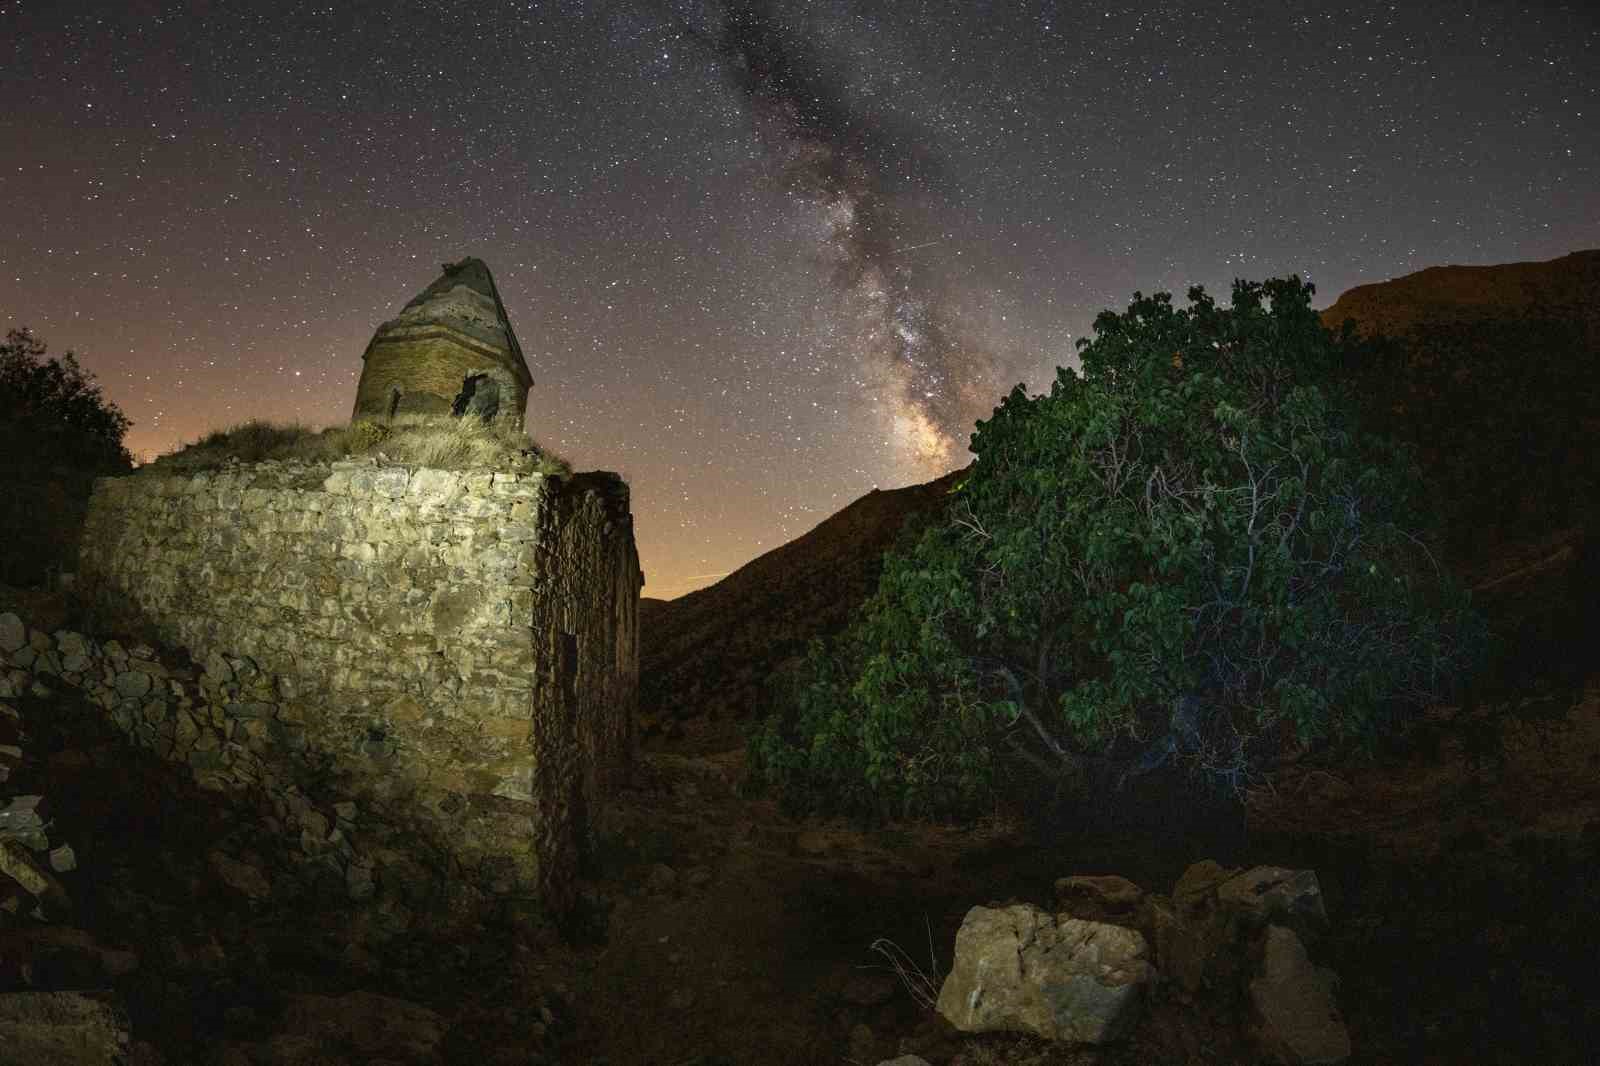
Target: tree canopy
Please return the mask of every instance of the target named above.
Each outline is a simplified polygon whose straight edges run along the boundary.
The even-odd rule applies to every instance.
[[[131,423],[118,407],[103,395],[92,374],[82,368],[71,351],[59,358],[47,356],[47,345],[26,328],[9,331],[0,348],[0,410],[13,433],[30,437],[29,454],[41,462],[58,461],[71,465],[127,469],[133,463],[122,441]]]
[[[1445,691],[1470,654],[1472,627],[1465,599],[1433,563],[1417,468],[1408,449],[1364,431],[1340,371],[1359,355],[1353,333],[1330,334],[1310,308],[1311,287],[1292,278],[1235,285],[1227,308],[1193,288],[1186,308],[1174,308],[1169,294],[1136,295],[1125,313],[1101,313],[1092,339],[1080,341],[1081,373],[1061,368],[1048,395],[1014,389],[972,436],[975,463],[944,516],[886,561],[878,590],[840,639],[815,644],[775,715],[752,737],[755,771],[796,806],[885,813],[960,814],[982,809],[1018,772],[1104,789],[1166,763],[1185,765],[1211,783],[1238,786],[1283,746],[1330,738],[1371,738]]]
[[[105,399],[92,377],[70,352],[59,359],[47,356],[46,344],[26,329],[10,331],[0,346],[0,549],[0,582],[30,586],[44,580],[53,572],[73,569],[93,477],[129,471],[133,462],[122,441],[130,423],[115,404]]]

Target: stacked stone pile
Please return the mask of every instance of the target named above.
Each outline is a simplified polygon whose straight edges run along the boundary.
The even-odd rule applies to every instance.
[[[237,790],[260,760],[243,731],[211,725],[211,707],[221,707],[224,722],[276,722],[264,683],[245,661],[208,663],[203,669],[166,663],[147,646],[99,643],[66,631],[44,634],[29,630],[14,613],[0,617],[0,826],[0,1066],[167,1066],[195,1060],[184,1054],[167,1058],[150,1040],[170,1038],[147,1008],[135,1023],[130,989],[160,987],[169,995],[212,1003],[219,990],[227,1004],[204,1043],[225,1048],[220,1059],[270,1066],[302,1066],[307,1062],[379,1061],[419,1065],[436,1063],[452,1017],[424,1004],[358,989],[335,997],[303,993],[265,994],[255,984],[264,955],[249,948],[254,936],[296,917],[295,901],[337,869],[345,896],[358,901],[375,895],[374,870],[349,843],[354,833],[375,841],[374,821],[349,800],[315,805],[294,785],[274,793],[285,830],[298,829],[299,862],[263,841],[247,807],[229,804],[221,818],[205,819],[218,838],[178,834],[194,854],[169,852],[171,881],[130,881],[126,850],[99,837],[93,873],[78,869],[72,847],[61,843],[48,799],[66,773],[83,782],[127,759],[96,729],[46,758],[44,733],[73,741],[90,720],[113,722],[139,743],[180,753],[206,788]],[[341,955],[356,979],[411,957],[406,937],[393,936],[405,925],[405,905],[379,898],[339,927],[350,938]],[[516,1062],[528,1061],[568,1008],[555,994],[535,995],[501,1021],[524,1037]],[[109,925],[125,929],[128,940],[110,944],[84,926],[62,883],[78,897],[116,912]],[[199,891],[183,922],[172,921],[170,902],[200,884],[232,891]],[[243,904],[253,919],[248,932],[228,918]],[[458,1023],[470,1031],[483,1021],[470,1006]],[[198,725],[192,739],[179,740],[183,714]],[[265,703],[243,718],[227,704]],[[370,950],[389,942],[384,965]],[[142,838],[132,848],[162,847]],[[209,731],[217,744],[197,743]],[[286,875],[299,882],[284,893]]]
[[[48,911],[63,911],[68,897],[54,875],[76,869],[76,856],[70,844],[50,841],[49,802],[40,794],[19,794],[7,785],[22,766],[27,735],[16,707],[0,698],[0,928],[5,928],[27,914],[42,920]],[[0,615],[0,648],[10,645],[21,648],[24,634],[21,624],[13,615]],[[0,697],[12,697],[20,679],[28,690],[34,688],[30,677],[24,673],[19,680],[7,672],[0,674]]]
[[[1253,1041],[1270,1060],[1288,1064],[1341,1063],[1351,1055],[1351,1044],[1334,995],[1336,975],[1312,963],[1306,947],[1325,930],[1327,918],[1315,873],[1262,865],[1246,871],[1228,870],[1209,860],[1186,869],[1169,896],[1153,895],[1117,876],[1071,877],[1057,881],[1054,912],[1027,903],[972,907],[957,934],[952,968],[939,993],[938,1011],[958,1029],[968,1032],[1018,1031],[1061,1042],[1100,1044],[1122,1039],[1132,1031],[1148,998],[1171,994],[1188,1003],[1204,999],[1227,1008],[1243,1007]]]
[[[24,693],[39,698],[50,690],[27,669],[9,668],[8,660],[38,661],[37,649],[29,642],[26,629],[14,614],[0,614],[0,739],[0,1064],[55,1063],[64,1066],[105,1066],[128,1061],[131,1040],[127,1012],[120,998],[104,986],[137,968],[138,958],[129,952],[103,948],[83,931],[59,923],[71,915],[71,902],[60,877],[78,869],[73,846],[60,842],[46,796],[13,788],[23,776],[29,737],[14,698]],[[91,987],[82,988],[39,987],[68,974]]]
[[[101,643],[69,630],[50,634],[28,629],[15,613],[0,614],[0,699],[27,693],[37,698],[51,694],[57,686],[73,686],[102,710],[131,741],[169,760],[185,763],[199,787],[214,791],[250,790],[270,807],[275,827],[298,839],[304,859],[334,874],[354,901],[373,896],[375,859],[355,848],[354,834],[388,829],[361,820],[357,803],[346,800],[316,802],[284,774],[284,759],[272,757],[275,750],[306,754],[305,731],[268,677],[248,658],[212,655],[202,669],[165,665],[149,645],[124,646],[114,639]],[[37,797],[19,797],[0,807],[0,842],[11,832],[36,852],[45,853],[54,870],[70,869],[75,860],[69,845],[50,849]],[[21,724],[14,711],[0,702],[0,717]]]

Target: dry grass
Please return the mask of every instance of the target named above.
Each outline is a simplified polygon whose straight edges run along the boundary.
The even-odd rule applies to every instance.
[[[299,424],[280,425],[257,419],[211,434],[140,467],[140,471],[166,475],[182,475],[221,468],[230,462],[253,463],[268,460],[320,463],[355,457],[376,457],[392,463],[450,470],[511,470],[549,474],[570,474],[571,466],[565,459],[535,443],[525,435],[468,418],[439,419],[422,416],[400,416],[387,423],[363,420],[318,431]]]
[[[928,931],[929,968],[924,971],[915,960],[894,941],[881,937],[874,940],[869,949],[883,956],[904,987],[921,1007],[930,1011],[936,1011],[939,994],[943,981],[934,952],[930,925]]]

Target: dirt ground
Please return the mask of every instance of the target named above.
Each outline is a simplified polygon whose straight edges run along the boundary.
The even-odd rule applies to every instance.
[[[1037,829],[996,821],[965,830],[908,825],[866,832],[838,824],[790,823],[770,803],[738,795],[742,751],[697,752],[705,737],[656,742],[633,789],[613,811],[600,888],[613,901],[609,941],[584,960],[590,997],[571,1060],[619,1063],[869,1063],[913,1050],[934,1062],[1248,1062],[1232,1027],[1242,1020],[1213,1004],[1160,1003],[1133,1045],[1103,1053],[1052,1051],[1025,1039],[959,1039],[924,1008],[871,945],[886,937],[936,976],[947,967],[955,930],[970,905],[1015,897],[1048,906],[1054,879],[1072,874],[1118,873],[1163,893],[1190,862],[1211,856],[1231,865],[1275,864],[1312,867],[1321,877],[1334,928],[1322,959],[1342,975],[1341,999],[1361,1063],[1586,1061],[1585,1029],[1600,1033],[1600,997],[1588,979],[1600,929],[1587,904],[1600,870],[1600,678],[1594,678],[1575,705],[1553,695],[1535,716],[1492,719],[1498,745],[1449,712],[1436,713],[1430,737],[1403,753],[1342,766],[1299,766],[1282,771],[1249,798],[1245,831],[1194,822],[1040,840]]]
[[[898,825],[870,829],[785,818],[771,800],[742,794],[743,748],[737,723],[689,721],[677,736],[647,738],[632,784],[603,813],[580,937],[567,941],[534,914],[507,914],[465,938],[442,940],[419,928],[375,952],[359,948],[353,907],[298,891],[248,903],[221,881],[196,841],[221,841],[272,866],[274,843],[246,817],[53,702],[27,703],[37,753],[25,784],[54,798],[59,837],[75,844],[82,868],[71,878],[75,925],[140,954],[141,969],[119,982],[148,1062],[320,1066],[346,1062],[563,1063],[620,1066],[867,1064],[914,1051],[935,1065],[1254,1062],[1239,1003],[1193,1002],[1162,992],[1130,1042],[1102,1051],[1050,1047],[1022,1037],[957,1035],[915,996],[938,988],[960,920],[972,905],[1013,898],[1048,906],[1057,877],[1114,872],[1163,894],[1191,861],[1312,867],[1320,876],[1333,928],[1317,959],[1336,970],[1358,1063],[1585,1062],[1600,1019],[1593,960],[1600,955],[1600,925],[1591,908],[1600,870],[1600,673],[1558,686],[1532,685],[1472,710],[1439,709],[1403,748],[1340,763],[1308,758],[1271,776],[1236,819],[1155,786],[1143,797],[1154,816],[1094,833],[997,817],[968,828]],[[340,996],[359,989],[435,1011],[444,1035],[421,1057],[364,1053],[333,1040],[301,1054],[285,1035],[293,995]],[[875,945],[896,944],[908,969],[903,978]]]

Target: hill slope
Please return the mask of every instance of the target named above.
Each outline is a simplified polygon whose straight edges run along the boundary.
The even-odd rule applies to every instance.
[[[744,717],[761,702],[769,676],[785,661],[803,653],[808,639],[841,629],[852,611],[875,589],[882,556],[908,519],[934,511],[965,471],[957,471],[925,484],[869,493],[823,521],[808,533],[761,556],[709,587],[670,601],[641,599],[641,712],[648,730],[653,722],[704,716],[716,719]]]
[[[1353,319],[1362,334],[1408,335],[1424,325],[1440,325],[1542,313],[1584,320],[1592,343],[1600,330],[1600,249],[1579,251],[1551,260],[1477,266],[1436,266],[1388,281],[1357,286],[1343,294],[1321,314],[1325,325],[1336,329],[1346,318]]]
[[[1362,335],[1382,334],[1394,339],[1379,346],[1370,365],[1352,368],[1379,428],[1416,446],[1430,489],[1443,505],[1447,553],[1457,563],[1475,570],[1520,542],[1592,524],[1600,510],[1600,374],[1600,250],[1586,250],[1552,260],[1476,267],[1436,267],[1387,282],[1359,286],[1342,295],[1321,317],[1332,328],[1351,318]]]
[[[1451,512],[1451,522],[1472,535],[1455,561],[1467,564],[1469,582],[1548,601],[1570,595],[1576,561],[1594,556],[1583,535],[1600,435],[1594,352],[1600,344],[1600,249],[1545,261],[1474,267],[1434,267],[1393,280],[1351,288],[1321,315],[1330,328],[1353,318],[1360,332],[1411,338],[1414,350],[1395,350],[1382,365],[1352,369],[1370,378],[1366,391],[1393,421],[1386,428],[1417,443],[1434,489],[1473,501]],[[959,471],[927,484],[867,494],[801,537],[758,558],[714,585],[673,601],[641,600],[641,711],[646,731],[684,719],[737,720],[759,707],[773,671],[802,653],[809,638],[837,631],[874,589],[883,553],[908,518],[933,511],[963,473]],[[1538,574],[1539,581],[1504,581],[1512,573]],[[1528,334],[1530,320],[1556,329]],[[1532,507],[1551,499],[1567,501],[1556,509]]]

